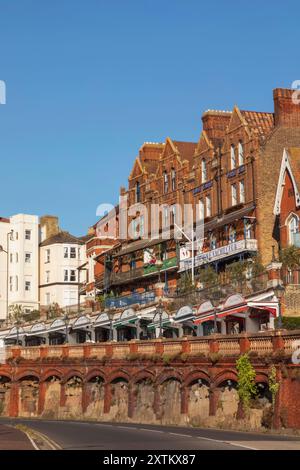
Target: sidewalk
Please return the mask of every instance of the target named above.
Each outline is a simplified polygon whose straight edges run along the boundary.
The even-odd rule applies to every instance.
[[[29,440],[26,435],[22,432],[9,426],[4,425],[0,425],[0,451],[3,450],[34,450],[34,448]]]

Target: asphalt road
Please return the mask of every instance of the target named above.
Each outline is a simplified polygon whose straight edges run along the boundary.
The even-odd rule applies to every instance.
[[[92,422],[38,420],[22,419],[1,419],[0,422],[4,424],[11,424],[22,423],[44,434],[57,443],[62,449],[69,450],[145,450],[233,450],[251,449],[256,450],[300,450],[300,439],[292,436],[282,436],[266,434],[248,433],[221,430],[166,426],[159,426],[139,424],[98,423]]]

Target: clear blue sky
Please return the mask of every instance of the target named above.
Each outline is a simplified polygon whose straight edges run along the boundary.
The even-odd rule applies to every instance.
[[[0,0],[0,80],[5,80],[7,87],[7,105],[0,105],[0,159],[1,163],[0,216],[6,216],[20,212],[42,215],[47,213],[59,215],[63,228],[77,235],[83,234],[96,220],[96,206],[104,202],[116,203],[120,185],[125,185],[139,146],[145,141],[163,141],[167,135],[179,140],[197,141],[201,128],[201,112],[208,108],[231,109],[236,102],[242,109],[273,111],[272,87],[290,87],[293,80],[300,79],[299,58],[299,1],[241,1],[157,0]]]

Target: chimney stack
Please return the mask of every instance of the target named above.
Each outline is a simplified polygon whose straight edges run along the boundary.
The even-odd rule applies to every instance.
[[[300,127],[300,94],[297,90],[289,89],[277,88],[273,90],[274,108],[275,126],[292,127]],[[295,103],[299,100],[299,104]]]

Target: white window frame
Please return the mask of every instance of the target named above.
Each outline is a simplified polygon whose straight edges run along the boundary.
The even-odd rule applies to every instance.
[[[206,204],[205,203],[206,207],[206,217],[210,217],[212,213],[211,206],[211,196],[206,196],[205,200]]]
[[[204,183],[207,181],[207,164],[205,159],[202,159],[201,164],[201,182]]]
[[[245,184],[244,180],[241,180],[239,183],[239,197],[240,203],[245,203]]]
[[[25,263],[31,263],[32,257],[31,255],[33,255],[29,252],[25,252],[25,257],[24,259]]]
[[[33,232],[29,229],[25,229],[25,240],[26,240],[30,241],[31,239],[31,232]]]
[[[70,259],[76,259],[76,247],[70,247],[69,250],[69,255]],[[71,255],[74,254],[74,256]]]
[[[288,239],[289,245],[293,245],[294,243],[294,239],[293,235],[297,233],[299,233],[299,218],[295,213],[291,213],[288,217],[286,222],[288,235]]]
[[[231,205],[233,206],[237,205],[238,200],[237,199],[237,187],[236,183],[232,183],[234,184],[231,184]]]
[[[244,150],[242,141],[239,141],[238,146],[238,156],[239,166],[245,165],[244,164]]]
[[[236,155],[235,148],[234,144],[231,144],[230,151],[231,168],[231,170],[235,169],[236,167]]]
[[[25,280],[25,290],[26,292],[30,292],[31,290],[31,281],[27,280]]]

